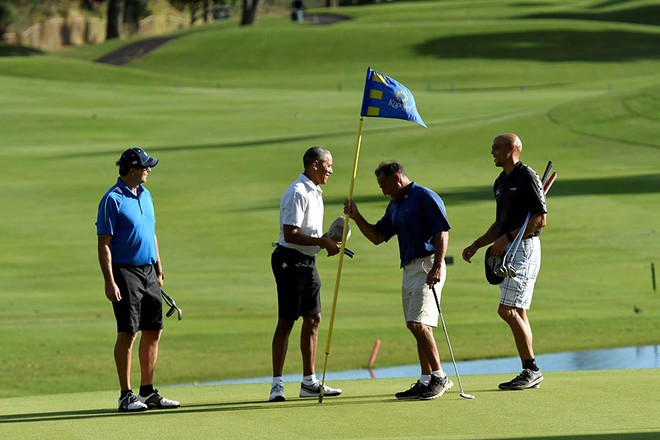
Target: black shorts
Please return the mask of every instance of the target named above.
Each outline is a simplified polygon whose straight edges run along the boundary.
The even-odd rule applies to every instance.
[[[298,251],[281,246],[278,246],[274,251],[271,258],[272,269],[276,280],[278,297],[278,318],[294,321],[299,318],[320,313],[321,309],[320,295],[321,281],[316,268],[315,257],[308,256]]]
[[[141,266],[113,265],[113,274],[120,291],[122,300],[112,303],[117,324],[117,332],[136,333],[140,330],[159,330],[163,329],[162,310],[162,298],[155,270],[152,265]]]

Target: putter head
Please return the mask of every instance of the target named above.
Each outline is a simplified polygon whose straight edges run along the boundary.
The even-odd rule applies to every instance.
[[[182,320],[182,310],[175,305],[173,305],[166,314],[166,317],[169,317],[173,315],[176,310],[177,314],[178,320]]]
[[[178,316],[178,320],[182,320],[182,311],[176,304],[174,300],[161,289],[161,295],[163,299],[163,300],[170,308],[166,314],[166,317],[169,317],[173,315],[175,311],[177,312]]]
[[[460,397],[467,399],[474,399],[475,397],[476,396],[472,395],[461,392],[460,395]]]

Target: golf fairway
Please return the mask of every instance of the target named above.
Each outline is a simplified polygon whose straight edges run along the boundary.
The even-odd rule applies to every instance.
[[[313,144],[332,150],[334,174],[324,189],[325,227],[340,214],[350,183],[366,69],[370,66],[408,86],[429,129],[401,120],[365,118],[354,196],[364,216],[373,223],[381,217],[389,200],[379,190],[373,171],[381,160],[400,160],[411,179],[438,192],[446,203],[451,229],[447,256],[454,257],[441,295],[442,310],[457,361],[517,356],[513,336],[497,313],[499,290],[483,278],[483,248],[470,265],[460,259],[462,249],[482,234],[494,219],[493,181],[499,173],[490,154],[492,138],[499,133],[516,132],[524,142],[522,160],[540,173],[550,159],[559,175],[548,196],[548,223],[542,234],[543,261],[530,314],[536,354],[660,344],[660,293],[652,289],[650,265],[660,266],[658,216],[660,169],[660,6],[655,1],[550,0],[443,0],[395,2],[338,9],[352,19],[330,26],[296,25],[287,16],[263,15],[255,27],[240,27],[237,18],[186,30],[154,52],[121,68],[92,61],[119,46],[116,42],[27,57],[0,56],[0,186],[3,190],[0,218],[0,439],[116,439],[149,437],[166,439],[517,438],[660,438],[660,370],[547,372],[540,390],[501,393],[496,386],[514,375],[462,375],[465,392],[477,396],[473,401],[459,398],[458,382],[448,394],[431,402],[397,402],[392,395],[409,387],[417,378],[329,382],[345,391],[341,398],[299,400],[297,383],[286,383],[287,403],[268,404],[269,384],[175,387],[179,384],[271,375],[271,343],[277,319],[276,289],[270,265],[271,242],[277,239],[279,202],[283,192],[302,170],[302,153]],[[95,221],[100,196],[118,179],[115,162],[123,150],[138,145],[160,160],[146,183],[155,201],[160,252],[167,277],[163,287],[184,312],[182,321],[166,317],[156,373],[155,388],[184,405],[178,410],[125,415],[117,412],[118,384],[112,353],[117,331],[98,263]],[[356,257],[344,260],[328,367],[333,372],[364,368],[376,339],[381,341],[376,367],[416,364],[416,346],[402,319],[397,240],[375,247],[355,229],[347,245]],[[338,260],[320,254],[317,260],[322,282],[323,317],[315,372],[320,378]],[[299,322],[292,333],[284,374],[300,375]],[[434,332],[445,368],[451,360],[440,328]],[[132,386],[139,387],[138,353],[133,356]]]

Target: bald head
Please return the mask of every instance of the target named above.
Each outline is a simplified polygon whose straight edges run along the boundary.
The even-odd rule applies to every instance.
[[[504,143],[513,146],[517,150],[522,150],[522,143],[520,139],[516,134],[512,133],[504,133],[506,134],[501,134],[496,137],[494,142],[500,143]]]
[[[522,143],[519,137],[513,133],[506,133],[495,136],[491,149],[491,153],[495,160],[495,165],[504,168],[507,174],[519,160],[522,148]]]

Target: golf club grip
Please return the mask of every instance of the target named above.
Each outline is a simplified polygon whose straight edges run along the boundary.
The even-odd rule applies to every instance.
[[[556,179],[557,177],[557,173],[555,172],[554,171],[548,180],[544,185],[544,193],[548,194],[547,193]]]
[[[545,170],[541,180],[543,184],[544,186],[546,182],[549,174],[553,167],[553,165],[552,161],[548,161],[548,163]]]

